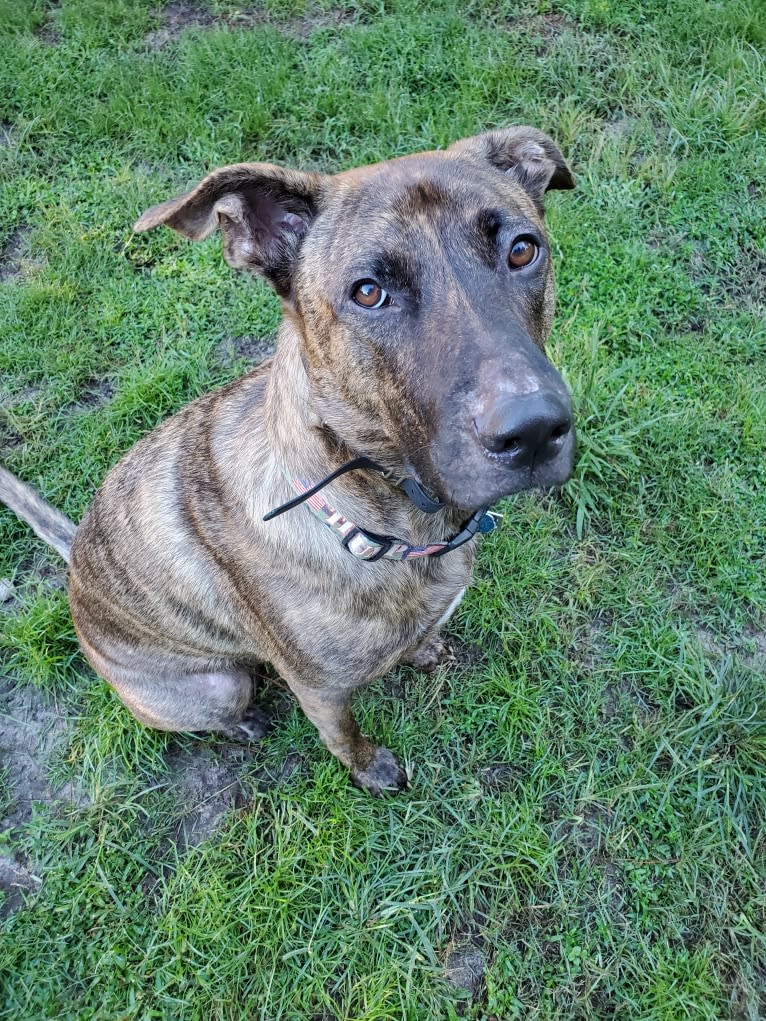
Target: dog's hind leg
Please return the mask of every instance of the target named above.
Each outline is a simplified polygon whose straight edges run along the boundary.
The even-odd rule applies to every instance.
[[[250,705],[253,688],[251,675],[243,668],[234,665],[215,670],[185,671],[181,669],[176,673],[165,665],[156,675],[146,676],[115,665],[88,648],[88,658],[101,676],[105,678],[123,703],[140,722],[154,729],[177,732],[216,732],[234,741],[245,742],[261,739],[268,730],[268,716],[256,707]]]
[[[351,691],[347,689],[333,691],[326,688],[311,688],[287,676],[288,685],[298,700],[304,713],[316,727],[328,750],[349,769],[354,784],[377,796],[387,791],[391,792],[406,789],[407,777],[390,751],[383,747],[374,745],[362,735],[351,709]]]
[[[143,679],[139,678],[121,679],[116,682],[107,678],[121,700],[139,721],[155,729],[171,731],[214,732],[235,741],[246,742],[260,739],[266,735],[268,718],[265,713],[250,704],[252,696],[252,679],[245,669],[230,668],[222,670]]]
[[[267,731],[267,717],[262,711],[250,705],[252,694],[252,679],[244,669],[231,668],[224,670],[184,674],[174,677],[165,675],[161,677],[120,679],[116,681],[107,678],[121,700],[139,721],[152,728],[170,731],[215,732],[232,740],[245,742],[262,738]]]

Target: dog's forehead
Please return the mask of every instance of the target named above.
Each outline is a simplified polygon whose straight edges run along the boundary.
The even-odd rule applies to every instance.
[[[460,221],[471,222],[482,209],[500,208],[513,215],[539,222],[539,213],[533,200],[512,178],[491,166],[482,167],[472,160],[462,159],[450,153],[433,152],[404,157],[340,173],[330,179],[325,208],[328,219],[342,220],[348,230],[350,225],[366,228],[373,235],[376,227],[407,229],[445,220],[454,225]]]

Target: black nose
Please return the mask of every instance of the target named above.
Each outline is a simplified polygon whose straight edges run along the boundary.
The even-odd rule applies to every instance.
[[[542,464],[555,458],[565,444],[573,425],[571,412],[557,395],[537,393],[504,399],[478,415],[474,421],[479,440],[485,450],[499,458],[510,467],[519,468]]]

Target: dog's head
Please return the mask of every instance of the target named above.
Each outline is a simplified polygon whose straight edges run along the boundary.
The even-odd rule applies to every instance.
[[[330,176],[295,171],[266,164],[239,164],[214,171],[189,193],[147,210],[135,226],[141,231],[164,223],[190,238],[201,240],[220,226],[225,258],[232,266],[265,275],[282,298],[289,318],[301,336],[303,358],[318,419],[349,447],[414,477],[443,501],[466,510],[488,505],[502,496],[528,488],[561,485],[571,473],[575,445],[571,406],[564,382],[543,353],[554,309],[554,279],[541,202],[547,189],[574,187],[572,176],[554,142],[533,128],[518,127],[465,139],[445,151],[418,154]]]

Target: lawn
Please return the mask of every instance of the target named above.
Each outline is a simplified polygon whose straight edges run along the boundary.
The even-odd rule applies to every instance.
[[[447,629],[456,662],[428,676],[404,667],[360,695],[359,719],[412,769],[410,792],[378,801],[355,789],[284,691],[267,684],[257,697],[275,716],[274,733],[251,750],[189,735],[165,735],[140,728],[80,658],[66,606],[62,563],[9,514],[0,510],[0,1017],[12,1019],[379,1021],[626,1019],[630,1021],[754,1021],[766,1017],[766,12],[762,0],[489,0],[267,1],[1,0],[0,14],[0,460],[77,520],[109,467],[136,439],[191,398],[234,377],[271,349],[280,306],[268,288],[230,273],[215,240],[194,246],[166,231],[132,237],[131,226],[142,209],[181,191],[217,165],[256,158],[327,172],[447,143],[490,127],[529,122],[555,137],[574,169],[579,187],[547,202],[560,293],[551,353],[573,389],[580,445],[575,476],[561,494],[527,494],[505,502],[502,527],[482,542],[474,585]]]

